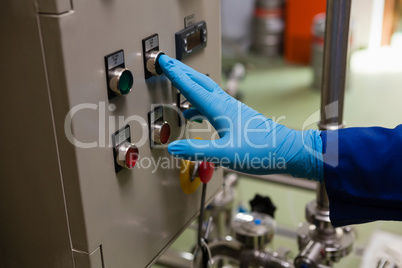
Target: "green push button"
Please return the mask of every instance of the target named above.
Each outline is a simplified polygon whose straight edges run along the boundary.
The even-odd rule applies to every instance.
[[[131,72],[127,69],[126,69],[121,73],[120,78],[118,84],[118,88],[121,94],[121,95],[125,95],[129,93],[130,92],[133,85],[133,76]]]
[[[120,95],[125,95],[129,93],[131,91],[133,84],[134,79],[132,74],[130,70],[126,68],[121,68],[121,67],[113,70],[110,75],[111,77],[109,84],[111,90],[117,94]]]

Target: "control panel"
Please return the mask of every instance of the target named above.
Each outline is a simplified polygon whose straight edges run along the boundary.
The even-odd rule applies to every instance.
[[[205,196],[208,204],[220,190],[223,181],[222,170],[202,162],[185,162],[169,154],[167,146],[173,141],[198,137],[209,140],[216,134],[208,122],[197,123],[181,121],[182,111],[190,107],[189,102],[179,95],[158,64],[158,59],[165,53],[202,73],[209,73],[213,80],[219,81],[221,77],[220,26],[220,12],[219,1],[201,0],[186,1],[132,0],[107,1],[91,0],[23,0],[17,4],[12,0],[2,0],[0,23],[7,36],[19,36],[18,42],[4,42],[4,49],[0,51],[2,61],[11,69],[20,70],[4,77],[3,81],[5,102],[1,105],[2,126],[15,132],[10,136],[8,132],[0,133],[1,139],[9,141],[2,144],[1,152],[9,156],[1,163],[0,199],[0,215],[4,215],[0,228],[1,268],[27,267],[72,268],[111,268],[152,267],[156,260],[199,214],[202,191],[196,184],[209,181]],[[17,168],[14,159],[20,159],[22,151],[30,154],[23,168]],[[21,51],[30,51],[22,55],[25,64],[21,65]],[[30,90],[23,90],[26,84],[30,84]],[[25,83],[15,83],[23,77]],[[7,27],[11,20],[14,27]],[[14,105],[16,100],[23,105]]]

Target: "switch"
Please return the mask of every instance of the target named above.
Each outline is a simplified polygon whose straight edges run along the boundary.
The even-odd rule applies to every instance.
[[[203,183],[208,183],[211,179],[213,175],[215,168],[215,164],[209,162],[203,161],[199,163],[198,172],[196,172],[196,177],[198,174],[198,176]]]
[[[116,96],[122,96],[128,94],[131,90],[133,85],[134,79],[132,72],[129,69],[125,68],[124,53],[123,49],[105,56],[105,63],[106,75],[108,94],[109,99],[113,98]]]
[[[159,57],[164,54],[163,52],[159,50],[159,38],[158,34],[154,34],[142,40],[143,54],[144,67],[144,71],[145,79],[151,78],[153,76],[157,76],[162,74],[162,70],[161,70],[159,65],[158,62]]]
[[[162,145],[167,144],[170,138],[171,130],[171,128],[168,122],[164,120],[164,117],[163,106],[159,106],[154,109],[148,113],[149,129],[150,147],[153,148],[158,145]]]
[[[176,102],[176,107],[182,112],[193,107],[191,103],[179,92],[177,93]],[[178,125],[180,128],[183,124],[184,125],[183,115],[179,114],[178,115]],[[191,120],[198,123],[202,123],[204,119],[200,118],[196,118],[198,119]]]
[[[163,72],[158,62],[160,56],[165,54],[161,51],[160,51],[153,50],[146,54],[146,65],[147,71],[151,73],[152,75],[157,76],[161,75]]]
[[[152,131],[152,138],[154,143],[162,145],[167,143],[170,137],[170,125],[165,121],[158,121],[154,123],[153,123],[151,127]]]
[[[200,183],[208,183],[211,179],[213,175],[215,168],[215,164],[208,162],[204,161],[198,162],[185,160],[181,160],[180,177],[180,184],[182,189],[185,194],[190,194],[194,193],[197,189]]]
[[[115,132],[112,136],[113,152],[115,163],[115,172],[117,173],[123,169],[131,170],[136,165],[139,155],[139,150],[135,144],[131,143],[131,137],[129,124],[125,126],[125,127]]]
[[[192,104],[179,92],[177,92],[176,99],[176,107],[182,112],[187,109],[191,108],[192,106]],[[178,125],[180,128],[183,124],[184,126],[183,118],[181,114],[178,114]]]
[[[176,101],[176,107],[181,111],[183,111],[192,107],[192,104],[179,92],[177,92]]]
[[[111,72],[111,77],[112,77],[109,83],[110,88],[116,93],[119,95],[124,95],[128,94],[131,90],[133,83],[133,76],[131,72],[131,71],[126,68],[117,68]]]
[[[139,152],[137,147],[133,144],[128,142],[125,142],[118,146],[118,153],[116,159],[116,163],[120,166],[126,169],[131,169],[135,166],[138,159]]]

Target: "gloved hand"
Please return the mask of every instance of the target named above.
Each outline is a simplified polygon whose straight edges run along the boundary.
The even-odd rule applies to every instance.
[[[173,84],[187,99],[196,109],[187,110],[184,115],[188,118],[192,116],[201,114],[210,122],[219,135],[219,139],[210,141],[191,139],[175,141],[168,146],[168,151],[174,156],[190,160],[200,160],[217,163],[235,170],[252,174],[265,174],[288,173],[296,177],[306,178],[319,181],[323,181],[322,141],[320,135],[320,131],[314,130],[301,131],[290,129],[271,120],[225,93],[215,82],[205,75],[197,72],[179,61],[164,55],[159,58],[159,64],[165,75],[170,79]]]

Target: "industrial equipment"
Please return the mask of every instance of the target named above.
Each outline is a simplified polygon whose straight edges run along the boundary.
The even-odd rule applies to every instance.
[[[195,218],[200,208],[201,188],[188,195],[182,191],[180,177],[181,161],[169,156],[166,145],[175,140],[190,137],[210,138],[207,123],[197,125],[204,130],[199,134],[188,125],[179,123],[181,110],[176,107],[177,91],[152,63],[160,50],[171,56],[176,55],[178,38],[188,46],[182,50],[183,62],[219,81],[221,76],[220,47],[219,2],[204,0],[135,1],[127,0],[31,0],[17,1],[8,0],[0,2],[1,54],[2,87],[0,111],[0,120],[2,128],[0,149],[4,158],[0,165],[1,174],[0,187],[0,268],[109,268],[148,267]],[[211,201],[222,185],[222,173],[218,167],[207,187],[206,202]]]

